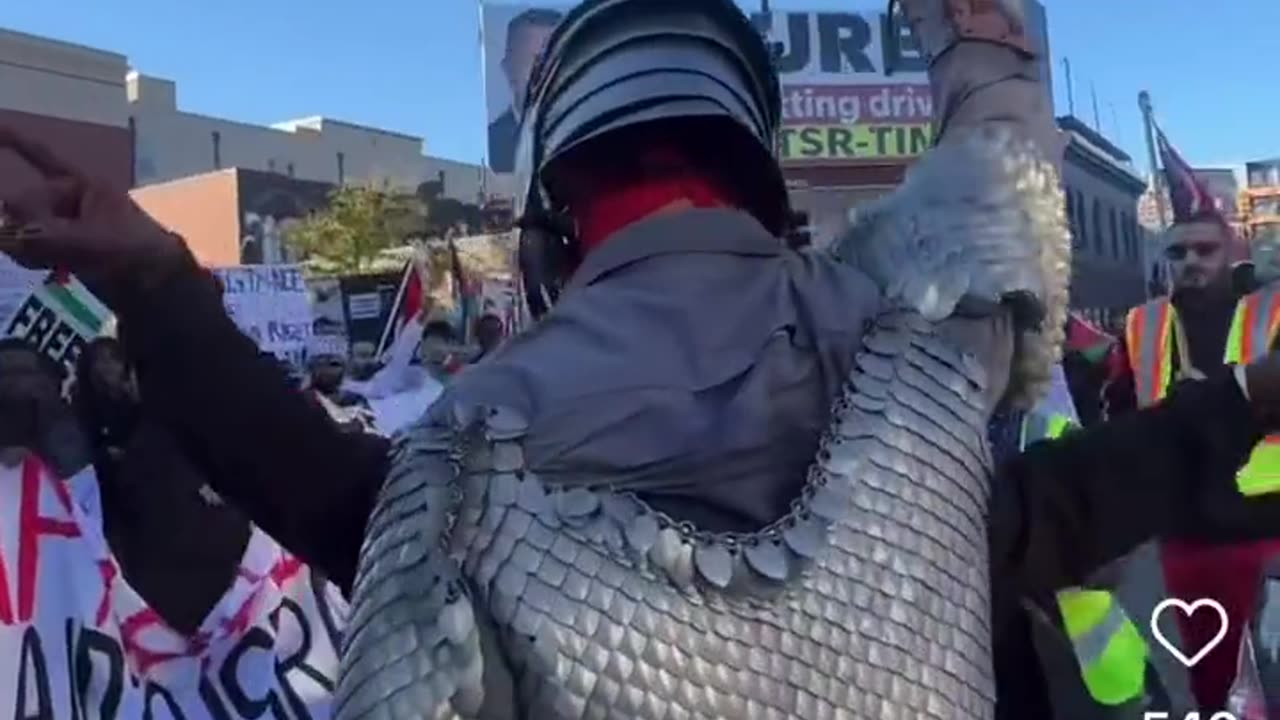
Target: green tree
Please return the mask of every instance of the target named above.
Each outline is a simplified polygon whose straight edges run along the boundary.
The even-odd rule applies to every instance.
[[[346,185],[331,191],[327,206],[314,212],[291,228],[286,236],[286,243],[299,260],[338,274],[356,274],[370,270],[381,254],[388,249],[402,246],[412,238],[421,236],[426,226],[426,207],[415,195],[372,185]]]

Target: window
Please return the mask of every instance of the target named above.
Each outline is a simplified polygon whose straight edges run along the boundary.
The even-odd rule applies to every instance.
[[[1109,211],[1109,223],[1112,257],[1117,260],[1121,258],[1121,248],[1117,212],[1113,206]]]
[[[1079,232],[1077,247],[1081,249],[1087,248],[1089,236],[1088,229],[1088,224],[1087,207],[1082,194],[1077,190],[1075,203],[1077,213],[1076,224]]]
[[[1105,254],[1104,219],[1103,212],[1103,208],[1100,200],[1094,198],[1092,205],[1092,222],[1093,246],[1095,254],[1101,256]]]
[[[1133,216],[1126,212],[1123,216],[1122,223],[1123,221],[1127,244],[1127,256],[1129,260],[1137,260],[1139,255],[1138,250],[1138,237]]]
[[[211,136],[212,140],[213,162],[215,169],[222,169],[221,144],[221,135],[219,131],[212,131]]]
[[[1079,232],[1076,220],[1075,207],[1074,191],[1068,188],[1065,193],[1066,197],[1066,213],[1072,237],[1072,248],[1077,247],[1079,238]]]

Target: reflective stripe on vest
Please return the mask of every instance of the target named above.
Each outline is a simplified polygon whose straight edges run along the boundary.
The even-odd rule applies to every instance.
[[[1280,286],[1270,286],[1245,297],[1237,307],[1228,341],[1226,356],[1227,362],[1246,364],[1260,359],[1268,354],[1280,322]],[[1251,496],[1280,491],[1280,435],[1272,435],[1263,439],[1254,449],[1248,462],[1237,474],[1237,487],[1244,496]]]
[[[1094,700],[1104,705],[1122,705],[1140,697],[1144,691],[1147,649],[1139,632],[1110,592],[1099,590],[1077,590],[1058,592],[1058,601],[1068,635],[1072,643],[1085,685]]]
[[[1145,687],[1147,648],[1139,632],[1110,592],[1090,589],[1069,589],[1057,593],[1058,604],[1085,685],[1091,697],[1100,704],[1111,706],[1122,705],[1140,697]],[[1073,427],[1073,423],[1064,416],[1030,412],[1024,417],[1021,436],[1023,448],[1039,440],[1058,438]]]
[[[1146,407],[1163,399],[1170,383],[1174,339],[1173,332],[1175,310],[1167,299],[1158,299],[1132,310],[1126,324],[1126,337],[1139,407]],[[1267,355],[1280,327],[1280,285],[1273,284],[1241,299],[1235,310],[1224,354],[1224,362],[1240,364],[1252,362]],[[1254,449],[1248,462],[1237,474],[1237,488],[1245,497],[1280,491],[1280,434],[1266,437]]]
[[[1169,385],[1171,373],[1173,309],[1169,300],[1164,298],[1151,301],[1134,309],[1129,313],[1126,323],[1126,345],[1133,373],[1137,402],[1141,408],[1162,400]]]

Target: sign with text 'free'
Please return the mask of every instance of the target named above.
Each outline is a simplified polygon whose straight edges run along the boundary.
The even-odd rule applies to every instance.
[[[23,302],[14,309],[5,326],[5,336],[24,339],[54,360],[64,365],[68,378],[73,375],[76,362],[84,347],[103,332],[112,318],[111,312],[81,283],[72,275],[54,272],[49,274],[44,281],[33,289]]]

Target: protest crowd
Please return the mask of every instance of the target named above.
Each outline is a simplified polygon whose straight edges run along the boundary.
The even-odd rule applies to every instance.
[[[1039,52],[1003,2],[902,0],[902,24],[915,37],[936,112],[934,141],[892,193],[858,213],[834,241],[816,248],[789,196],[777,156],[781,107],[774,52],[729,0],[586,0],[567,14],[541,8],[515,17],[503,60],[513,102],[488,129],[522,182],[509,224],[480,240],[455,226],[397,234],[387,279],[350,278],[299,249],[295,261],[205,267],[184,237],[62,153],[0,119],[0,151],[21,159],[38,181],[0,199],[0,712],[26,719],[338,720],[656,718],[925,718],[932,720],[1280,719],[1280,280],[1259,266],[1162,131],[1156,133],[1173,221],[1163,234],[1170,288],[1105,319],[1068,309],[1073,224],[1060,184],[1064,144],[1044,97]],[[502,260],[476,263],[477,246]]]

